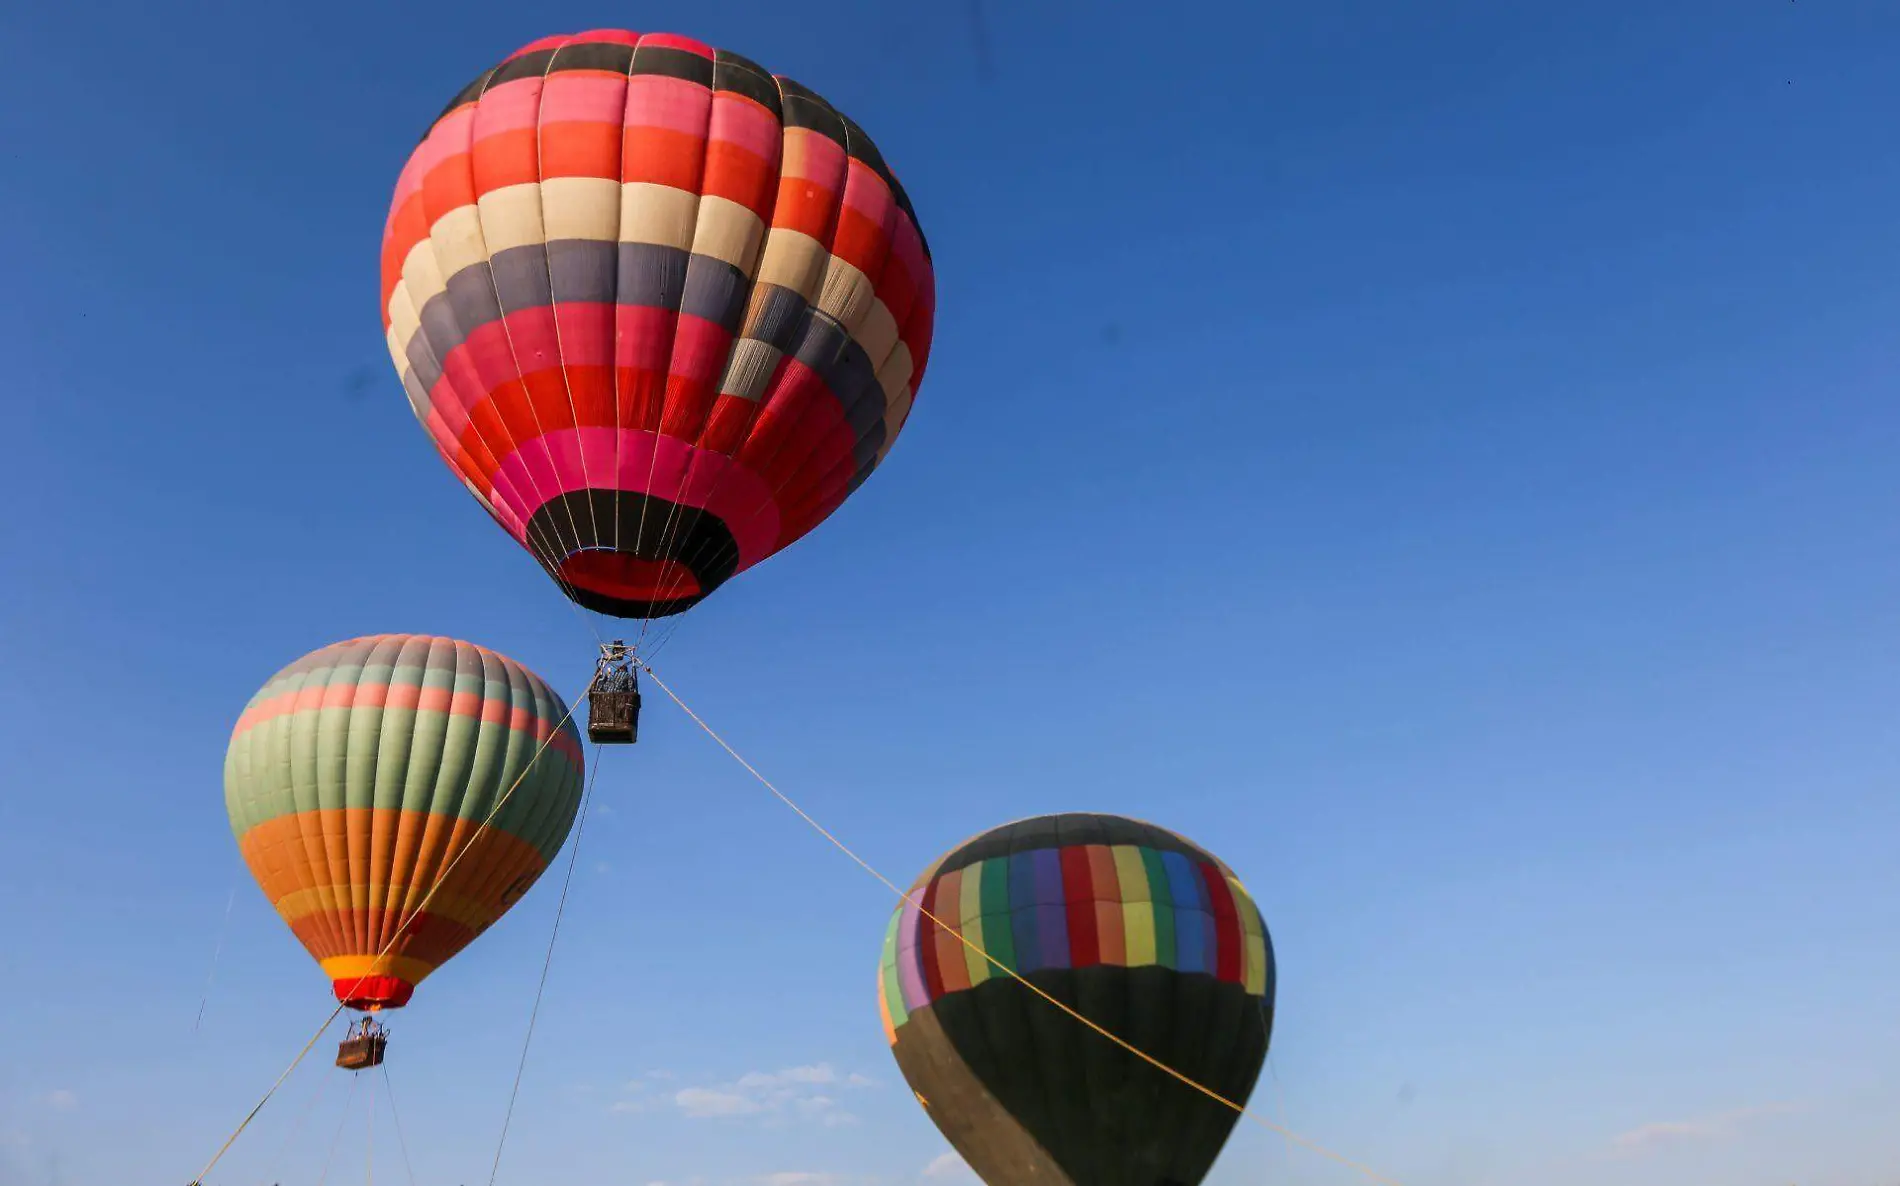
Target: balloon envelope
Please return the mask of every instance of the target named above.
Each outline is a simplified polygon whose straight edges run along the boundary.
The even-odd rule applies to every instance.
[[[420,981],[491,925],[530,887],[563,845],[577,813],[584,759],[564,702],[539,677],[511,659],[469,643],[428,636],[380,635],[325,646],[281,670],[252,698],[234,730],[225,761],[225,804],[244,859],[268,898],[332,981],[339,1000],[365,1011],[402,1006]]]
[[[939,860],[915,883],[912,898],[890,920],[881,967],[880,1003],[895,1059],[928,1114],[969,1165],[991,1186],[1195,1186],[1209,1171],[1239,1114],[1146,1063],[1057,1009],[970,949],[959,935],[1091,1021],[1236,1104],[1245,1104],[1265,1059],[1272,1027],[1275,973],[1270,939],[1256,905],[1229,869],[1203,849],[1159,827],[1111,815],[1069,814],[1020,821],[978,836]]]
[[[461,482],[578,604],[621,617],[648,618],[678,613],[811,530],[852,494],[885,457],[906,420],[930,350],[935,298],[932,263],[907,195],[864,130],[814,93],[739,56],[680,36],[601,30],[538,40],[480,75],[453,99],[409,159],[396,186],[382,245],[382,300],[387,343],[416,415]]]

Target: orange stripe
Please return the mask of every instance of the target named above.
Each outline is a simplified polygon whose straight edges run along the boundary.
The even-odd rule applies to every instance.
[[[471,153],[450,160],[471,158],[475,193],[485,194],[513,185],[532,183],[538,180],[538,142],[533,127],[527,127],[491,133],[475,141]]]
[[[705,142],[702,137],[668,129],[628,125],[623,132],[621,181],[663,184],[693,194],[700,193],[705,155]]]
[[[541,167],[543,178],[570,177],[593,177],[615,181],[620,181],[620,152],[623,140],[623,128],[620,124],[595,121],[573,121],[546,124],[540,130]]]
[[[249,830],[239,842],[244,859],[272,903],[330,886],[342,897],[333,909],[292,920],[293,929],[313,954],[360,954],[381,949],[403,911],[415,911],[448,860],[462,853],[437,895],[487,916],[472,920],[484,927],[500,916],[546,867],[538,850],[523,840],[477,822],[424,812],[393,809],[335,809],[304,812],[272,819]],[[371,843],[380,831],[382,865],[372,864]],[[395,951],[401,955],[418,937],[406,934]],[[452,934],[468,929],[445,918],[442,926]],[[378,901],[371,898],[376,888],[383,889]]]
[[[937,947],[937,960],[945,993],[968,990],[971,984],[963,943],[958,937],[960,930],[961,869],[946,874],[935,884],[929,908],[937,918],[949,924],[948,929],[926,921],[925,926]]]

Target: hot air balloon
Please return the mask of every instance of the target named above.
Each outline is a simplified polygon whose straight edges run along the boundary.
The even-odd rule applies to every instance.
[[[731,578],[795,542],[833,512],[883,460],[903,427],[930,354],[935,285],[929,252],[906,193],[865,131],[815,93],[740,56],[678,35],[602,30],[537,40],[477,76],[435,121],[399,175],[382,243],[382,303],[388,346],[415,413],[448,465],[496,521],[534,556],[575,603],[607,615],[646,620],[685,611]]]
[[[529,889],[564,844],[579,807],[583,775],[581,744],[562,699],[539,677],[512,659],[469,643],[421,635],[378,635],[324,646],[281,670],[253,697],[233,730],[224,769],[226,810],[246,864],[285,922],[330,978],[338,1001],[365,1014],[404,1006],[420,982],[484,931]],[[356,1058],[382,1058],[379,1027],[352,1029]]]
[[[981,834],[941,858],[920,877],[888,926],[881,965],[880,1006],[895,1058],[910,1087],[953,1147],[989,1186],[1194,1186],[1206,1176],[1239,1114],[1097,1034],[977,954],[963,939],[1090,1021],[1235,1104],[1245,1105],[1266,1056],[1272,1028],[1275,974],[1270,938],[1256,905],[1231,871],[1203,849],[1160,827],[1110,815],[1066,814],[1028,819]]]

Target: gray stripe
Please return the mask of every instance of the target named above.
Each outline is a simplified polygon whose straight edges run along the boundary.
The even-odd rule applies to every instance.
[[[428,386],[422,383],[417,369],[413,366],[405,366],[401,374],[401,382],[407,397],[418,420],[426,421],[432,407]]]
[[[551,277],[552,299],[558,303],[612,304],[615,300],[618,264],[618,243],[579,239],[552,241],[546,245],[547,262]]]
[[[766,342],[781,352],[790,352],[810,305],[795,291],[774,284],[759,284],[753,289],[742,333],[744,337]]]
[[[437,332],[426,323],[412,336],[405,350],[408,371],[424,391],[433,391],[443,377],[435,346]],[[442,333],[454,332],[459,343],[459,328],[454,324],[452,311],[448,310],[445,296],[429,302],[431,306],[441,305],[439,321],[447,323]]]
[[[685,286],[689,253],[681,249],[651,244],[625,243],[618,245],[616,298],[619,304],[676,310]]]
[[[496,300],[494,284],[487,263],[477,263],[461,270],[448,280],[445,287],[447,306],[436,310],[438,320],[434,324],[429,321],[430,306],[423,309],[423,319],[431,344],[443,359],[466,339],[465,327],[479,327],[500,319],[501,312]],[[437,301],[431,300],[430,307],[435,306]]]
[[[688,263],[681,312],[718,324],[729,333],[736,333],[750,294],[751,280],[741,270],[721,260],[701,254],[692,254]]]
[[[492,256],[489,263],[497,298],[502,309],[512,312],[548,306],[552,300],[550,288],[548,252],[543,244],[531,244],[505,250]]]
[[[794,357],[817,372],[837,400],[855,435],[860,435],[885,413],[883,394],[868,356],[838,323],[823,312],[808,312]]]

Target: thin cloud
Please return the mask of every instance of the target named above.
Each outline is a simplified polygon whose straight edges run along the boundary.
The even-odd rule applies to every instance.
[[[46,1104],[55,1110],[68,1111],[76,1109],[79,1104],[79,1098],[76,1092],[70,1089],[57,1089],[48,1093],[46,1097]]]
[[[671,1075],[650,1072],[645,1078],[629,1082],[610,1110],[617,1113],[638,1113],[671,1107],[689,1119],[713,1120],[748,1117],[777,1122],[794,1121],[828,1127],[856,1124],[860,1119],[841,1104],[839,1095],[875,1086],[872,1079],[858,1073],[842,1073],[826,1062],[768,1071],[750,1071],[729,1082],[688,1085],[668,1090],[656,1089],[654,1081],[670,1079]]]
[[[1772,1103],[1712,1114],[1686,1120],[1654,1122],[1623,1132],[1612,1139],[1607,1155],[1618,1158],[1639,1157],[1665,1148],[1686,1144],[1729,1140],[1737,1136],[1754,1122],[1767,1117],[1805,1110],[1802,1104]]]
[[[973,1172],[961,1156],[953,1151],[946,1151],[935,1158],[923,1169],[922,1176],[928,1180],[937,1181],[974,1177]]]

